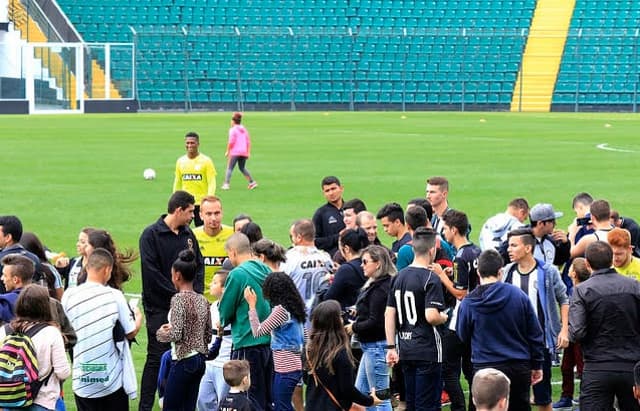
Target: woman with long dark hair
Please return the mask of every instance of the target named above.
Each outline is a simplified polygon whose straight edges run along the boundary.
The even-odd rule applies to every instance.
[[[94,229],[89,234],[87,240],[87,244],[85,252],[87,256],[91,255],[93,250],[99,248],[103,248],[110,252],[114,259],[114,264],[111,277],[107,283],[107,285],[118,290],[122,290],[122,284],[130,279],[132,275],[130,264],[139,257],[132,249],[119,250],[116,246],[111,234],[107,231],[102,229]],[[86,281],[86,271],[83,271],[78,280],[79,284]]]
[[[384,312],[386,308],[386,302],[390,291],[391,279],[396,273],[396,269],[386,248],[378,245],[370,245],[362,252],[362,267],[367,280],[360,293],[356,302],[356,318],[354,322],[344,326],[348,334],[355,333],[360,344],[362,355],[356,378],[356,386],[362,393],[368,393],[373,387],[377,390],[389,390],[390,375],[386,360],[385,348],[386,344]],[[388,399],[376,407],[367,408],[370,410],[391,411],[392,407]]]
[[[45,251],[45,247],[35,233],[29,232],[23,232],[20,243],[24,248],[37,256],[40,260],[43,271],[44,278],[41,279],[40,285],[48,288],[49,290],[50,296],[59,300],[61,299],[64,291],[61,276],[56,268],[48,262]]]
[[[295,388],[302,376],[302,363],[301,359],[304,342],[304,333],[303,329],[306,318],[305,305],[292,279],[285,272],[272,272],[265,280],[262,287],[263,295],[273,308],[270,314],[261,324],[256,310],[257,296],[254,290],[248,287],[244,290],[244,296],[249,306],[249,319],[253,336],[258,337],[271,334],[271,346],[275,371],[273,381],[273,397],[275,404],[275,411],[293,411],[292,402],[292,396]]]
[[[354,376],[355,372],[354,359],[351,353],[349,339],[344,329],[340,304],[334,300],[329,300],[321,303],[314,309],[311,315],[311,329],[307,346],[307,353],[308,373],[306,379],[307,389],[305,411],[349,410],[354,402],[366,406],[373,406],[381,403],[373,390],[370,396],[362,393],[354,387]]]

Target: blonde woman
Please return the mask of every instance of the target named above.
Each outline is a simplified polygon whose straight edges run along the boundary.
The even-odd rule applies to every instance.
[[[363,355],[359,365],[355,384],[359,391],[366,394],[374,389],[379,393],[378,397],[383,400],[381,404],[366,409],[371,410],[378,410],[391,411],[392,407],[389,398],[390,375],[385,356],[386,341],[384,323],[384,314],[387,299],[390,289],[391,279],[396,273],[396,268],[392,261],[388,250],[384,246],[372,245],[364,249],[361,260],[364,274],[367,279],[356,301],[356,320],[352,323],[345,326],[347,333],[355,333],[360,343]]]

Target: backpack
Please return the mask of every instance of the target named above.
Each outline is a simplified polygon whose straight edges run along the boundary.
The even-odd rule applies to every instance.
[[[42,385],[46,384],[52,372],[43,380],[39,380],[38,362],[35,349],[31,338],[48,325],[47,323],[40,323],[33,326],[24,333],[16,333],[9,325],[5,325],[6,335],[2,341],[0,348],[0,408],[22,408],[32,405]]]

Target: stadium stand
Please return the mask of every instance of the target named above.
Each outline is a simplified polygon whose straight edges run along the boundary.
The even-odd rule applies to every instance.
[[[614,110],[615,106],[635,104],[638,102],[638,87],[640,63],[639,57],[640,3],[634,0],[578,0],[575,8],[553,97],[553,103],[557,106],[565,105],[571,111],[575,104],[596,106],[607,105]]]
[[[392,0],[286,0],[276,3],[254,0],[203,1],[185,0],[107,0],[91,3],[81,0],[58,0],[61,7],[86,42],[136,42],[135,68],[130,50],[112,48],[110,97],[119,98],[121,86],[131,90],[130,78],[134,68],[138,99],[147,107],[179,107],[188,103],[210,108],[222,107],[286,109],[291,108],[403,108],[407,105],[420,109],[545,110],[572,110],[578,106],[636,107],[639,75],[638,61],[640,5],[636,0]],[[105,97],[105,52],[92,54],[90,98]],[[521,104],[520,94],[536,99],[532,104]],[[27,0],[11,0],[18,4]]]
[[[348,104],[351,100],[358,104],[419,104],[446,105],[455,104],[509,106],[526,38],[523,34],[529,27],[535,4],[535,0],[451,0],[445,8],[436,0],[282,1],[275,7],[272,3],[247,0],[193,2],[178,0],[169,3],[134,0],[126,3],[110,0],[91,5],[78,0],[61,0],[61,6],[87,41],[131,41],[130,24],[137,33],[137,71],[139,99],[151,103],[182,103],[188,95],[192,102],[251,103],[286,106],[293,104]]]

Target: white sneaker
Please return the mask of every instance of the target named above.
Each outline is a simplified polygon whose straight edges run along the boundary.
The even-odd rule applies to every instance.
[[[223,190],[229,190],[230,188],[229,184],[225,183],[224,183],[221,188]]]

